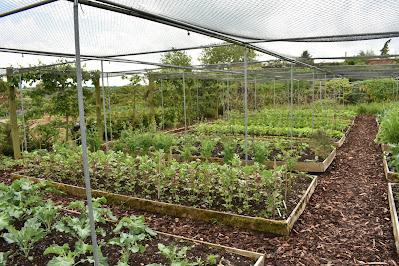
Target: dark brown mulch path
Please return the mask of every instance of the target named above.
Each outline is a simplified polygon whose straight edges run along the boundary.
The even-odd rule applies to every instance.
[[[149,225],[157,230],[220,244],[266,253],[266,265],[399,265],[399,259],[395,252],[387,196],[387,188],[382,165],[382,153],[380,147],[374,143],[377,127],[374,118],[369,116],[359,116],[349,134],[345,143],[338,151],[336,159],[325,174],[320,176],[319,184],[306,209],[298,221],[289,237],[271,237],[265,234],[251,231],[245,231],[221,225],[197,222],[187,218],[178,218],[129,210],[113,210],[121,214],[144,214]]]

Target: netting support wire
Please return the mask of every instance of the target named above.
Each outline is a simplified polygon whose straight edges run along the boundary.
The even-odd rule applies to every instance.
[[[105,143],[106,150],[107,152],[109,147],[108,140],[108,136],[107,123],[106,104],[105,84],[104,79],[104,73],[103,62],[101,59],[101,70],[102,88],[102,97],[103,109],[104,125]]]
[[[185,80],[185,76],[184,71],[182,75],[183,89],[183,104],[184,120],[184,127],[186,131],[187,129],[187,121],[186,104],[186,91]]]
[[[109,75],[107,72],[107,81],[108,97],[108,109],[109,121],[110,137],[110,141],[114,140],[113,139],[113,134],[112,121],[112,117],[111,100],[111,93],[112,95],[109,85]]]
[[[82,151],[82,157],[84,174],[86,193],[87,200],[89,221],[90,225],[92,246],[93,247],[94,265],[99,266],[99,253],[96,234],[92,200],[92,193],[90,181],[87,144],[86,127],[84,108],[84,104],[82,82],[82,74],[80,52],[79,20],[79,11],[78,0],[74,0],[74,4],[73,8],[74,14],[74,35],[75,45],[77,85],[78,100],[81,137]]]
[[[46,0],[42,1],[35,3],[19,8],[0,14],[0,18],[1,18],[15,14],[25,11],[41,6],[46,5],[53,2],[57,1],[59,0]]]
[[[22,118],[23,136],[23,141],[22,150],[27,151],[27,134],[26,130],[25,115],[24,101],[24,97],[22,89],[22,78],[20,74],[19,77],[19,88],[21,95],[21,106]]]
[[[163,88],[163,79],[161,79],[160,82],[160,88],[161,100],[162,116],[162,121],[161,128],[163,131],[164,127],[164,122],[165,124],[164,115],[165,114],[164,107],[164,103]]]
[[[244,117],[244,125],[245,137],[244,141],[245,153],[245,161],[247,164],[248,160],[248,71],[247,67],[248,59],[247,57],[248,49],[249,48],[245,47],[244,52]]]

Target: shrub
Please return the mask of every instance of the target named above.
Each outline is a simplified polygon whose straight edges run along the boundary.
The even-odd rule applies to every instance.
[[[380,125],[380,129],[378,133],[377,138],[378,142],[382,143],[399,144],[399,109],[394,109],[387,113],[382,120]]]

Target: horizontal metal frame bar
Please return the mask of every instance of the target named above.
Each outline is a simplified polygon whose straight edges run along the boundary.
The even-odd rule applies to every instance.
[[[45,0],[35,3],[19,8],[0,14],[0,18],[3,18],[12,15],[29,10],[38,7],[49,4],[53,2],[60,1],[58,0]]]

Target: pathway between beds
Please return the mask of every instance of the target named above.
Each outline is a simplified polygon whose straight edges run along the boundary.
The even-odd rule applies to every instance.
[[[387,188],[382,165],[381,150],[374,142],[377,131],[377,126],[374,118],[369,116],[361,116],[356,119],[355,124],[349,134],[345,143],[338,151],[335,161],[327,172],[321,176],[319,185],[306,210],[296,226],[293,234],[287,239],[275,238],[269,242],[280,246],[271,257],[271,263],[276,264],[294,263],[315,264],[321,263],[338,265],[347,264],[357,264],[377,262],[383,262],[393,265],[397,264],[398,258],[395,254],[387,196]]]

